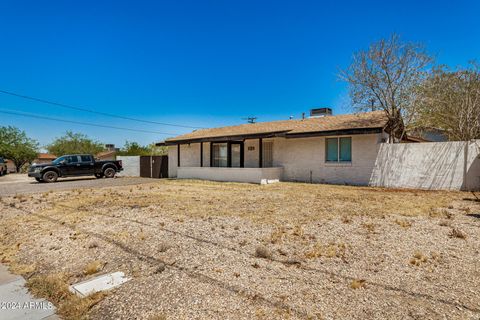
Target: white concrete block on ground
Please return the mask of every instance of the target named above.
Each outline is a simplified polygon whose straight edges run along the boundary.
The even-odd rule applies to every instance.
[[[70,291],[74,293],[83,297],[87,296],[93,293],[101,291],[109,290],[119,286],[124,283],[130,280],[130,278],[126,278],[124,272],[116,272],[104,275],[85,281],[75,284],[70,286]]]

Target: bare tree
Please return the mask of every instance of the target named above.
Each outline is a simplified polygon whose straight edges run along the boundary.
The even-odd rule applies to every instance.
[[[413,117],[415,113],[414,106],[414,89],[426,77],[427,69],[434,59],[426,53],[423,45],[414,43],[405,43],[401,41],[398,35],[394,34],[388,39],[384,39],[374,43],[365,51],[360,51],[354,54],[352,63],[348,68],[340,72],[340,78],[349,83],[349,91],[353,106],[358,111],[383,110],[389,120],[388,129],[391,142],[399,141],[404,136],[405,126]]]
[[[450,140],[456,140],[467,141],[471,139],[480,139],[480,67],[473,62],[469,68],[461,68],[452,72],[444,67],[437,68],[432,72],[431,76],[422,83],[417,89],[417,98],[415,104],[418,111],[418,116],[415,120],[416,126],[433,127],[445,130]]]

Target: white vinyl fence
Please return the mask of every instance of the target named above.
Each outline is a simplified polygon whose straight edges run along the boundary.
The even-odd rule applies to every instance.
[[[390,144],[385,143],[381,144],[375,166],[369,184],[373,186],[443,190],[480,190],[480,139],[469,142],[445,142]]]

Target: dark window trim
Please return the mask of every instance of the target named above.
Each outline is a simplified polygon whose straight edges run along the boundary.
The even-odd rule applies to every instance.
[[[227,140],[223,141],[211,141],[210,144],[210,167],[216,167],[214,166],[213,165],[213,144],[222,143],[227,143],[227,167],[230,168],[232,167],[231,156],[232,158],[232,149],[231,151],[232,144],[239,144],[240,146],[240,168],[244,168],[244,141],[234,141]]]

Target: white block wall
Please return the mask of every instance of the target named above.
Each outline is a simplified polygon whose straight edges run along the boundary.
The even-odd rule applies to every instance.
[[[469,142],[441,142],[397,144],[382,144],[370,184],[374,186],[396,187],[405,188],[461,190],[480,190],[480,140]]]
[[[140,175],[140,156],[117,156],[117,160],[121,160],[122,161],[123,171],[120,172],[116,175],[120,176],[139,177]]]
[[[367,134],[363,135],[352,135],[352,159],[351,163],[325,163],[325,139],[330,137],[297,138],[293,139],[275,138],[273,145],[273,166],[284,166],[283,180],[288,181],[295,181],[321,183],[347,184],[364,185],[368,184],[374,167],[382,136],[381,134]]]

